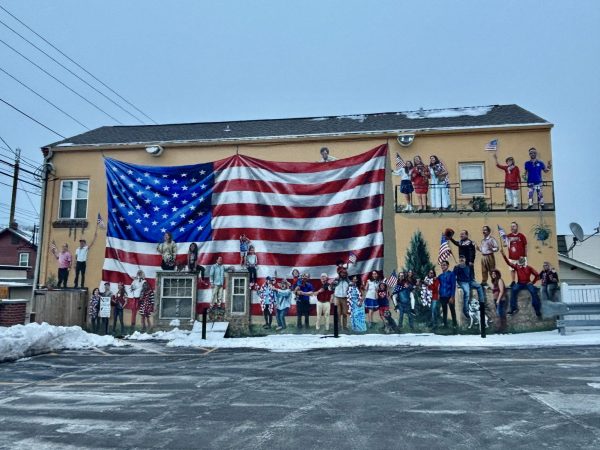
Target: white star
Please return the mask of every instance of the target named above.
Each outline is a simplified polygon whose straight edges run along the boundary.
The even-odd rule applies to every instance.
[[[160,197],[160,195],[157,191],[155,194],[154,192],[154,197]]]
[[[141,208],[141,204],[140,206],[139,204],[135,206],[135,208],[136,210],[140,210]]]
[[[119,221],[124,221],[125,220],[124,217],[120,216],[119,219]]]
[[[201,170],[200,173],[200,175],[204,175],[206,172],[203,170]]]
[[[190,195],[195,198],[196,196],[197,198],[197,193],[195,192],[194,192]]]
[[[149,175],[148,171],[147,173],[146,171],[144,174],[144,177],[148,177]]]
[[[125,179],[125,175],[120,175],[121,180],[122,179]]]
[[[165,233],[166,231],[166,229],[165,228],[161,228],[160,232],[161,230],[161,233]]]
[[[143,194],[143,190],[142,192],[141,190],[137,192],[137,196],[141,196]]]
[[[144,227],[144,231],[147,232],[149,231],[148,227]]]
[[[151,188],[151,186],[150,185],[146,185],[145,188],[146,190],[150,190]]]
[[[203,226],[199,226],[196,228],[200,231],[203,230]]]
[[[173,212],[175,212],[179,209],[175,206],[173,206],[172,209]]]
[[[191,210],[195,210],[196,206],[195,208],[195,205],[190,205],[189,209]]]
[[[115,180],[113,180],[112,184],[116,186],[118,185],[118,182]]]
[[[150,199],[145,199],[145,204],[147,204],[151,203]]]
[[[193,183],[195,183],[197,180],[194,178],[192,178],[191,181]]]
[[[138,178],[140,177],[136,178],[136,180],[139,184],[142,180],[142,178]]]
[[[130,216],[134,214],[134,212],[130,210],[129,212],[128,210],[128,215]]]
[[[117,194],[113,194],[113,199],[117,199],[118,197],[118,195]]]
[[[183,191],[187,191],[188,189],[188,187],[184,185],[183,187],[182,185],[182,189]]]
[[[163,199],[163,204],[166,205],[167,205],[171,202],[169,200],[165,199],[164,201]]]
[[[144,213],[143,216],[145,218],[149,218],[150,214],[149,216],[149,213]]]
[[[193,223],[193,219],[189,219],[191,220],[188,220],[188,223],[192,224]]]
[[[124,202],[122,202],[121,201],[120,206],[124,208],[126,206]]]
[[[159,211],[160,208],[158,206],[154,206],[153,209],[155,211]]]
[[[141,223],[141,219],[137,218],[139,219],[136,219],[136,223]]]
[[[167,214],[163,214],[162,217],[164,219],[165,219],[169,216]]]
[[[130,183],[127,185],[131,188],[135,187],[134,186],[134,183]]]
[[[164,178],[168,178],[168,175],[167,174],[163,174],[162,177]]]
[[[199,218],[200,217],[205,213],[202,211],[200,211],[198,214]]]
[[[133,197],[131,196],[129,196],[128,199],[130,202],[133,201]]]
[[[183,200],[182,203],[184,205],[188,203],[188,201],[187,200]]]
[[[187,177],[187,173],[183,173],[182,172],[181,177]]]
[[[178,198],[179,194],[177,193],[173,193],[172,197],[174,198]]]
[[[160,184],[160,181],[158,179],[154,179],[154,183],[156,184]]]
[[[201,189],[205,189],[207,186],[208,185],[202,184],[201,187]]]
[[[169,186],[164,186],[163,189],[165,191],[169,191]]]
[[[151,222],[152,225],[155,226],[159,223],[158,222],[154,220],[154,221]]]
[[[182,233],[183,231],[184,233],[185,229],[184,227],[180,227],[179,229]]]
[[[132,226],[131,225],[127,225],[126,229],[127,228],[128,229],[132,229]]]
[[[133,171],[131,169],[127,171],[127,174],[131,175],[132,173],[133,175]]]
[[[203,197],[199,199],[199,201],[200,203],[204,202],[205,198]]]
[[[170,223],[173,227],[174,225],[175,227],[176,223],[175,221],[171,221]]]
[[[181,213],[180,216],[181,218],[185,218],[187,216],[183,213]]]
[[[172,182],[173,184],[177,184],[178,183],[177,179],[173,179]]]
[[[112,208],[112,212],[115,213],[117,212],[117,208]]]

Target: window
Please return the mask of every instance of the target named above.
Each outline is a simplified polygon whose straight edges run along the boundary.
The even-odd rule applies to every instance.
[[[247,277],[232,277],[231,310],[231,314],[242,314],[246,312],[247,283]]]
[[[29,265],[29,260],[30,254],[28,253],[19,253],[19,266],[23,266],[28,267]]]
[[[87,217],[87,210],[88,194],[89,180],[62,180],[61,185],[59,207],[59,219],[83,219]]]
[[[186,277],[162,276],[160,282],[161,289],[160,294],[160,319],[193,319],[195,307],[195,294],[194,290],[195,282],[195,278],[191,276]]]
[[[484,181],[484,167],[483,163],[459,163],[460,181],[460,190],[461,194],[470,195],[481,195],[485,194]]]

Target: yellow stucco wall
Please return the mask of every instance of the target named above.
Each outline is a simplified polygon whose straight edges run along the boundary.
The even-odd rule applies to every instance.
[[[228,157],[237,152],[264,159],[279,161],[316,161],[320,158],[319,149],[323,146],[329,147],[332,155],[339,158],[355,155],[387,142],[390,146],[389,155],[391,168],[397,150],[406,160],[419,153],[424,159],[435,153],[449,168],[451,181],[456,181],[458,162],[476,161],[485,163],[485,181],[503,181],[504,173],[495,168],[491,154],[483,150],[485,143],[494,138],[500,138],[499,156],[502,161],[509,154],[514,156],[518,165],[522,167],[530,147],[535,146],[539,151],[539,158],[547,162],[550,158],[550,129],[542,128],[530,130],[520,129],[489,132],[476,131],[426,134],[418,134],[413,144],[408,148],[400,147],[393,136],[381,136],[349,139],[345,138],[273,143],[257,143],[240,145],[188,146],[165,146],[165,151],[161,157],[153,157],[147,154],[143,147],[135,148],[104,149],[96,148],[81,150],[69,148],[55,149],[52,160],[55,170],[48,184],[43,240],[40,245],[41,253],[40,283],[44,284],[49,273],[56,274],[56,262],[48,254],[49,243],[54,239],[59,246],[66,241],[72,250],[78,245],[77,241],[82,236],[91,241],[98,211],[106,218],[106,183],[102,156],[139,164],[169,166],[213,161]],[[549,260],[558,267],[555,245],[536,247],[530,228],[540,220],[538,212],[500,212],[461,214],[452,213],[436,214],[395,214],[393,185],[399,184],[399,179],[388,172],[386,179],[386,205],[384,215],[385,253],[385,274],[397,267],[402,267],[407,244],[414,230],[420,229],[427,239],[432,259],[436,257],[441,230],[448,226],[457,230],[467,228],[474,238],[479,238],[481,226],[486,223],[494,229],[497,223],[507,228],[512,220],[517,220],[530,241],[531,263],[538,269],[543,260]],[[69,233],[68,229],[53,228],[51,224],[58,216],[60,180],[90,178],[90,194],[88,206],[89,229]],[[104,255],[105,230],[99,230],[98,240],[88,256],[87,286],[99,286]],[[550,242],[555,240],[555,218],[553,212],[544,212],[544,221],[554,230]],[[547,202],[552,202],[550,190],[546,189]],[[546,180],[552,180],[552,173],[545,175]],[[69,282],[72,286],[74,274],[70,274]]]

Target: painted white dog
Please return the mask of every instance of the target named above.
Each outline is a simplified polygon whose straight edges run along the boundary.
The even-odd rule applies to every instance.
[[[480,311],[479,302],[476,298],[471,298],[469,302],[469,306],[468,311],[469,313],[470,323],[468,327],[470,330],[474,324],[480,326]],[[487,314],[485,316],[485,327],[488,328],[490,320]]]

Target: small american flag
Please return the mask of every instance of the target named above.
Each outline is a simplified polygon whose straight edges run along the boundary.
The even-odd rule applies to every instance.
[[[399,154],[400,153],[396,153],[396,160],[395,158],[396,164],[396,169],[397,171],[405,167],[405,163],[404,161]]]
[[[54,239],[51,243],[50,248],[51,252],[53,253],[57,252],[57,247],[55,242]]]
[[[395,269],[385,281],[386,285],[391,289],[392,289],[396,286],[398,279]]]
[[[348,258],[348,262],[352,264],[355,264],[357,260],[357,256],[356,253],[352,252],[350,252]]]
[[[442,261],[447,261],[452,253],[445,235],[444,236],[442,233],[440,246],[438,256],[438,264],[441,264]]]
[[[101,229],[105,229],[106,228],[105,223],[99,211],[97,218],[97,224]]]
[[[497,151],[498,145],[498,139],[495,139],[490,141],[486,144],[485,149],[487,151]]]
[[[497,225],[498,231],[500,236],[502,240],[505,245],[508,245],[508,242],[507,235],[504,229],[499,225]]]

